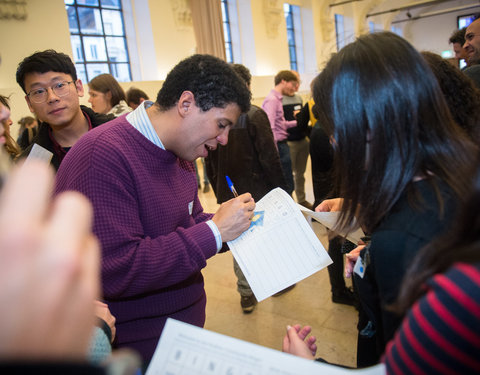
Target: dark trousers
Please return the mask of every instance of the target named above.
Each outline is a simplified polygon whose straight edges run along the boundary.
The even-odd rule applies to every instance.
[[[287,193],[290,195],[292,195],[294,188],[294,184],[290,154],[290,150],[287,141],[278,141],[277,144],[282,170],[286,181]]]
[[[333,263],[327,267],[330,281],[332,294],[340,294],[345,290],[346,286],[343,274],[344,272],[344,262],[342,250],[342,244],[344,240],[340,237],[336,237],[329,241],[328,253],[331,258]]]

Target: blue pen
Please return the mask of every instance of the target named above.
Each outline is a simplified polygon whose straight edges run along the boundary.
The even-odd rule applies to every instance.
[[[238,194],[233,184],[233,183],[229,177],[230,176],[226,176],[226,178],[228,186],[232,192],[234,196],[234,197],[238,197]]]

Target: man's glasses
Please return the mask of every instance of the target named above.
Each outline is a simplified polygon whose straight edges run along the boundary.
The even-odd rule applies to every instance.
[[[48,97],[48,88],[39,88],[30,91],[27,95],[32,102],[39,104],[46,102]],[[54,94],[58,96],[58,97],[62,97],[68,95],[70,91],[69,84],[76,82],[72,80],[73,81],[62,81],[57,83],[50,87]]]

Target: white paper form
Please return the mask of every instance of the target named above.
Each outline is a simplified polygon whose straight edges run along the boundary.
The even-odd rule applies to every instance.
[[[310,217],[317,221],[324,226],[329,229],[334,228],[338,220],[340,212],[315,212],[304,207],[298,204],[299,209],[308,217]],[[356,244],[362,239],[365,235],[362,229],[359,227],[354,231],[348,233],[342,232],[337,232],[340,236],[345,237],[350,241]]]
[[[351,370],[308,360],[288,354],[209,331],[169,318],[164,329],[151,362],[145,375],[283,375],[314,374],[331,375],[346,375],[350,374],[367,375],[385,375],[385,368],[383,364],[374,367],[358,370]]]
[[[246,278],[257,300],[260,301],[311,275],[333,262],[291,197],[280,188],[276,188],[263,197],[256,205],[254,218],[249,229],[233,241],[227,243]]]
[[[30,152],[25,162],[28,162],[33,159],[42,161],[48,164],[49,164],[54,154],[41,146],[35,143],[34,143]]]

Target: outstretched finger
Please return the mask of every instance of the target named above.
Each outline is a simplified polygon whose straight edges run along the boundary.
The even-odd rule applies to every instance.
[[[16,167],[9,176],[0,196],[0,215],[1,245],[0,257],[7,256],[15,256],[17,259],[23,256],[29,256],[29,252],[36,248],[34,244],[37,232],[39,231],[46,214],[53,183],[53,173],[49,166],[44,163],[33,161],[29,163]]]

